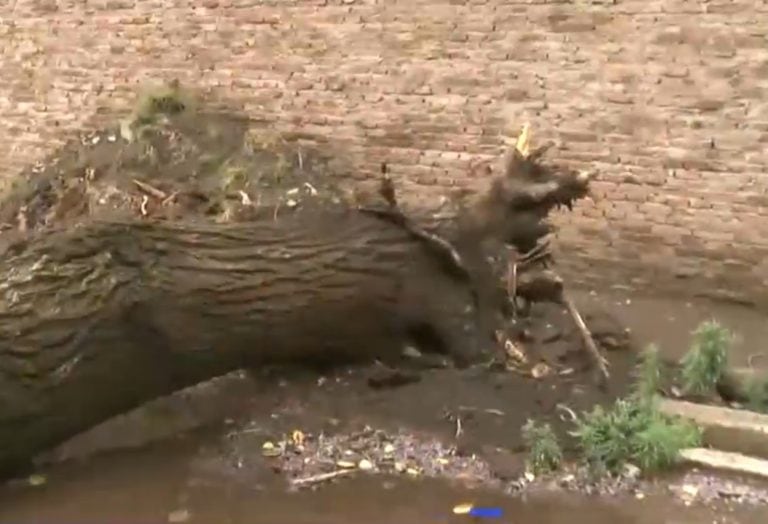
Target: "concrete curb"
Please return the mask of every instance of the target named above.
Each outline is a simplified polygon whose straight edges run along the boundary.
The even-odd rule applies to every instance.
[[[690,448],[680,451],[679,456],[683,462],[716,469],[763,477],[768,479],[768,460],[751,457],[738,453],[726,452],[703,448]]]
[[[661,399],[660,408],[663,413],[691,420],[702,428],[704,444],[720,450],[765,458],[768,458],[768,415],[741,410],[666,399]]]

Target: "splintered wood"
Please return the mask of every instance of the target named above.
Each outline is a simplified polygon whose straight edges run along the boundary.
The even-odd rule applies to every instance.
[[[539,240],[534,248],[520,256],[515,246],[508,246],[508,259],[506,277],[506,291],[511,304],[513,319],[518,317],[518,291],[520,287],[521,272],[536,270],[539,265],[539,273],[531,281],[552,283],[548,292],[538,292],[538,298],[554,300],[564,305],[580,334],[584,348],[596,367],[597,386],[605,388],[610,377],[607,360],[601,353],[589,329],[574,302],[562,287],[562,278],[549,268],[552,262],[552,257],[549,247],[548,237]],[[512,177],[515,173],[516,159],[521,159],[523,163],[536,159],[544,153],[550,144],[530,152],[530,125],[526,123],[514,144],[514,148],[507,153],[507,175]],[[536,186],[530,195],[536,203],[541,202],[550,197],[557,182]],[[589,174],[580,173],[576,179],[586,184],[590,178]],[[526,166],[521,173],[531,173],[531,166]]]

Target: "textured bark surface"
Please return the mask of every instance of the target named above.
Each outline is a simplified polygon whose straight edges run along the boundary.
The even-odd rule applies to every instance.
[[[441,270],[436,259],[403,229],[353,211],[330,211],[320,216],[298,215],[280,220],[227,225],[175,224],[156,222],[95,223],[68,231],[47,233],[26,246],[14,247],[0,266],[0,467],[7,468],[99,422],[160,396],[241,367],[291,360],[314,361],[397,358],[406,340],[416,337],[464,361],[479,357],[477,351],[491,348],[491,331],[481,332],[470,287]]]

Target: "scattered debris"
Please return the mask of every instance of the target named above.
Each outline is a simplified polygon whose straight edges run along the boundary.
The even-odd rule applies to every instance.
[[[343,469],[325,473],[293,479],[290,482],[293,487],[304,487],[329,481],[339,477],[350,475],[356,471],[353,469]]]

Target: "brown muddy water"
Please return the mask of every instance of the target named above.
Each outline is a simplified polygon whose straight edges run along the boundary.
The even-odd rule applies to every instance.
[[[300,428],[309,435],[344,427],[375,426],[391,433],[405,428],[456,441],[471,452],[487,452],[504,448],[519,452],[519,428],[528,416],[554,415],[557,403],[565,403],[574,410],[595,400],[575,383],[555,390],[546,383],[523,387],[520,377],[467,376],[445,369],[417,383],[384,392],[364,387],[355,376],[280,378],[280,387],[241,377],[178,394],[109,422],[71,441],[52,455],[61,462],[40,468],[46,482],[34,487],[23,481],[12,481],[0,489],[0,524],[9,523],[161,523],[166,522],[275,524],[376,523],[447,523],[478,520],[450,513],[453,505],[466,502],[503,508],[504,516],[496,522],[527,524],[667,523],[672,524],[725,523],[748,524],[768,521],[768,508],[736,504],[726,496],[709,503],[685,501],[678,489],[687,482],[684,471],[635,493],[605,497],[572,493],[546,486],[514,495],[479,487],[475,482],[355,474],[355,478],[296,493],[287,489],[282,476],[263,463],[260,443],[289,428]],[[578,297],[581,304],[600,303],[630,327],[638,344],[657,343],[667,355],[679,356],[688,345],[691,332],[701,320],[716,318],[740,335],[731,357],[736,365],[746,364],[749,355],[760,352],[768,330],[764,314],[742,306],[583,293]],[[457,439],[454,413],[463,413],[463,435]],[[513,453],[501,460],[501,469],[518,467]]]

